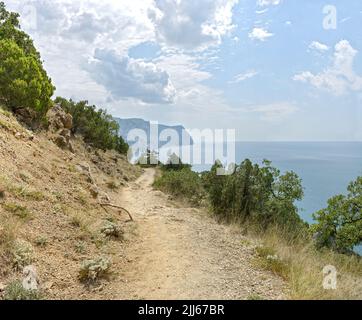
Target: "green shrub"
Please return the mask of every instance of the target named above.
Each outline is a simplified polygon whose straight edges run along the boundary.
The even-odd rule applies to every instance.
[[[79,254],[85,254],[86,252],[86,243],[82,241],[78,241],[75,245],[74,247],[75,251]]]
[[[123,231],[120,226],[110,221],[105,221],[102,226],[100,231],[102,235],[103,235],[107,238],[113,238],[111,237],[118,238],[122,238],[123,236]]]
[[[168,160],[165,164],[161,166],[162,170],[167,171],[180,171],[184,169],[191,169],[191,165],[187,164],[184,164],[178,156],[175,153],[171,155]]]
[[[55,100],[66,112],[71,114],[73,118],[73,126],[72,130],[73,134],[79,134],[83,136],[85,142],[97,148],[104,150],[115,150],[123,154],[128,154],[129,146],[119,134],[119,124],[104,110],[95,108],[96,106],[90,106],[87,101],[81,101],[77,103],[76,102],[59,97],[58,96]]]
[[[81,268],[79,272],[79,279],[82,281],[94,281],[100,278],[107,276],[110,270],[111,266],[111,262],[109,259],[105,258],[98,258],[100,259],[92,260],[87,260],[83,262]]]
[[[20,30],[19,15],[7,11],[3,2],[0,2],[0,102],[11,109],[26,107],[34,110],[42,116],[43,116],[51,105],[50,99],[54,92],[54,88],[49,77],[43,67],[40,55],[34,47],[33,42],[27,34]]]
[[[21,30],[19,20],[19,14],[14,12],[10,12],[6,10],[6,6],[2,0],[0,3],[0,39],[9,39],[14,40],[17,45],[28,55],[33,55],[38,58],[40,58],[40,55],[34,46],[33,41],[25,32]]]
[[[208,173],[204,173],[202,180],[208,195],[210,203],[214,213],[229,220],[238,220],[242,222],[254,222],[265,230],[271,225],[276,224],[281,225],[293,231],[305,229],[305,225],[299,216],[295,202],[302,199],[303,195],[303,190],[301,181],[297,175],[293,172],[287,172],[282,175],[280,171],[271,166],[270,162],[265,160],[262,167],[253,163],[249,160],[246,160],[237,166],[234,174],[222,176],[218,175],[218,169],[222,168],[221,163],[216,163]]]
[[[362,243],[362,177],[358,177],[355,181],[350,183],[347,195],[338,195],[332,198],[328,202],[328,207],[319,211],[314,214],[314,219],[318,222],[310,228],[315,237],[316,241],[318,247],[327,247],[336,251],[343,253],[347,252],[351,253],[356,246]]]
[[[33,290],[28,290],[24,289],[22,283],[19,281],[16,281],[12,282],[6,287],[4,295],[4,300],[15,300],[19,301],[32,300],[41,300],[42,296],[41,292]]]
[[[169,171],[164,171],[160,177],[154,182],[154,187],[160,190],[171,194],[176,197],[186,199],[195,205],[199,205],[205,197],[204,189],[202,185],[201,179],[199,175],[188,168],[183,169],[178,171],[173,170]]]
[[[13,259],[13,266],[18,270],[20,270],[26,266],[31,264],[33,261],[33,249],[30,243],[27,242],[22,240],[16,240],[14,244],[12,249]]]

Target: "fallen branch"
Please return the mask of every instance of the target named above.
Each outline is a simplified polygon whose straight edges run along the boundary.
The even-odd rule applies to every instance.
[[[109,207],[118,209],[122,210],[128,214],[131,221],[135,221],[134,220],[132,216],[128,210],[120,206],[108,203],[99,203],[101,207],[105,209],[104,207]]]

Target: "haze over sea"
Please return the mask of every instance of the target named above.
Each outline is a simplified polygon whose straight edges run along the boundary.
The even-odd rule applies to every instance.
[[[312,214],[317,211],[326,207],[327,200],[333,196],[339,194],[345,194],[348,184],[362,174],[362,142],[238,142],[236,145],[236,156],[237,164],[248,158],[254,162],[261,164],[264,158],[272,161],[274,166],[278,168],[283,172],[293,170],[302,178],[305,191],[304,199],[299,204],[300,211],[302,218],[309,222],[313,222]],[[194,166],[195,171],[209,170],[211,166]]]

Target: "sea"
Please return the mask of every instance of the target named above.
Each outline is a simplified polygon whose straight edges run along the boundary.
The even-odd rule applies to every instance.
[[[236,145],[236,162],[240,163],[247,158],[254,162],[261,164],[265,159],[272,161],[273,165],[283,172],[292,170],[297,173],[302,180],[305,195],[302,201],[297,204],[299,208],[300,216],[309,223],[313,223],[313,214],[319,210],[326,207],[328,199],[338,194],[346,194],[348,184],[362,174],[362,142],[238,142]],[[195,171],[202,171],[210,169],[211,165],[197,165],[193,167]]]

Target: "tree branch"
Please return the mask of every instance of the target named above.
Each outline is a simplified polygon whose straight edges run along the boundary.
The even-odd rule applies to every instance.
[[[118,209],[127,213],[131,221],[135,221],[134,220],[132,216],[128,210],[120,206],[108,203],[99,203],[99,204],[102,208],[106,210],[105,207],[109,207],[113,208]]]

